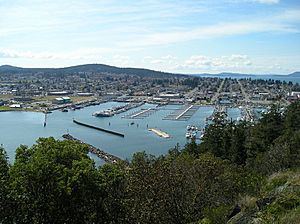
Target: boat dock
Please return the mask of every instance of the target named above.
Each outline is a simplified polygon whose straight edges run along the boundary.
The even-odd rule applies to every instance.
[[[170,120],[181,121],[185,121],[189,120],[200,107],[201,106],[195,105],[186,105],[174,111],[170,114],[166,116],[163,120]]]
[[[118,114],[126,112],[129,110],[136,108],[143,105],[144,103],[145,102],[140,102],[138,103],[129,103],[121,106],[113,107],[113,108],[101,111],[97,111],[93,113],[93,116],[100,117],[110,117],[115,115]]]
[[[170,138],[170,135],[167,133],[158,129],[154,128],[150,128],[147,130],[151,131],[156,134],[160,137],[165,138]]]
[[[206,120],[214,120],[218,118],[218,119],[225,116],[226,118],[227,116],[227,107],[225,106],[221,106],[217,105],[217,107],[216,105],[213,112],[208,118],[207,116]]]
[[[253,108],[249,106],[247,106],[242,108],[241,109],[241,116],[242,114],[241,120],[251,122],[253,122],[258,119],[257,118],[255,115]]]
[[[147,109],[142,109],[138,111],[136,111],[130,114],[124,116],[123,118],[130,119],[143,119],[149,116],[158,110],[154,108],[149,108]]]
[[[122,137],[125,137],[125,135],[121,133],[114,131],[102,128],[87,124],[80,122],[74,119],[73,118],[73,122],[79,125],[80,125],[90,128],[94,129],[108,133]]]
[[[82,140],[77,139],[69,134],[64,134],[62,137],[67,140],[78,142],[78,143],[87,145],[90,153],[94,154],[99,158],[103,160],[107,163],[115,163],[119,161],[123,161],[119,157],[112,155],[102,150],[91,145],[81,141]]]

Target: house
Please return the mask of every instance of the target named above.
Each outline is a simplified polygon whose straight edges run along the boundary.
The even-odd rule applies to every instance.
[[[65,104],[66,103],[71,103],[71,101],[70,97],[62,97],[62,98]]]
[[[56,98],[52,100],[52,103],[55,104],[64,104],[64,102],[63,98]]]
[[[13,104],[8,107],[12,108],[22,108],[22,105],[18,104]]]

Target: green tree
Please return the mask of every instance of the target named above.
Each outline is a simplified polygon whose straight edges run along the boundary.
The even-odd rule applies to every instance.
[[[252,127],[250,131],[249,137],[247,139],[247,153],[249,157],[255,158],[255,157],[258,153],[267,151],[270,145],[274,143],[274,142],[279,136],[283,134],[284,128],[283,118],[279,105],[273,105],[268,112],[269,113],[264,114],[257,124]]]
[[[228,151],[229,144],[230,142],[228,138],[228,123],[223,114],[219,113],[214,120],[213,123],[206,128],[204,136],[200,145],[200,152],[209,152],[218,157],[223,157],[225,156],[225,152]]]
[[[101,185],[98,187],[102,190],[100,192],[105,195],[94,195],[99,199],[97,202],[97,213],[96,217],[97,217],[96,223],[130,223],[127,219],[127,210],[125,201],[126,187],[126,168],[125,164],[119,163],[117,164],[106,164],[101,167],[98,172]]]
[[[286,129],[290,131],[293,131],[300,130],[300,101],[297,101],[288,106],[284,114],[285,116],[284,122],[285,128]]]
[[[228,154],[228,159],[234,163],[240,165],[244,165],[246,162],[247,156],[247,152],[246,145],[245,145],[249,130],[249,124],[245,122],[243,122],[232,126],[231,131],[231,141],[230,148]]]
[[[0,223],[11,223],[11,216],[10,212],[12,207],[11,206],[11,202],[9,196],[9,165],[7,160],[7,156],[5,151],[1,146],[0,148]]]
[[[37,144],[30,148],[22,146],[17,149],[16,158],[15,162],[10,171],[11,179],[11,190],[13,198],[15,202],[14,208],[14,221],[17,223],[91,223],[95,217],[94,211],[97,207],[97,201],[101,195],[99,192],[97,172],[95,168],[94,163],[87,155],[87,146],[69,141],[59,141],[52,138],[42,138],[37,141]]]

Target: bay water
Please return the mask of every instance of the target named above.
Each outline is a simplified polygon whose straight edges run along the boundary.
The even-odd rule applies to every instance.
[[[77,138],[83,141],[121,158],[130,160],[134,152],[143,151],[155,155],[165,154],[169,149],[174,148],[178,143],[181,148],[187,143],[185,136],[187,125],[194,125],[200,128],[204,128],[206,118],[212,114],[214,107],[210,106],[202,106],[196,112],[188,121],[181,121],[164,120],[162,119],[182,105],[168,105],[160,108],[149,116],[142,119],[131,119],[121,118],[125,115],[143,109],[152,108],[156,105],[146,104],[139,107],[111,117],[95,117],[91,115],[96,111],[99,111],[125,104],[116,102],[109,102],[99,105],[86,107],[80,110],[66,112],[56,111],[47,115],[47,126],[43,127],[45,116],[43,113],[31,112],[0,112],[0,142],[7,152],[11,163],[13,163],[16,149],[20,144],[32,146],[39,137],[53,137],[57,139],[62,139],[62,135],[68,133]],[[124,138],[114,135],[89,128],[73,123],[73,119],[89,124],[122,133],[126,136]],[[170,134],[171,138],[165,139],[160,137],[148,130],[150,128],[157,128]],[[229,117],[235,119],[240,116],[240,110],[237,108],[228,108]],[[97,165],[104,163],[93,155],[89,155],[96,161]]]

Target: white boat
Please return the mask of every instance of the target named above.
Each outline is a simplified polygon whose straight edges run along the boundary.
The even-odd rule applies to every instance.
[[[109,111],[107,110],[103,111],[93,113],[93,116],[100,117],[110,117],[114,115]]]

